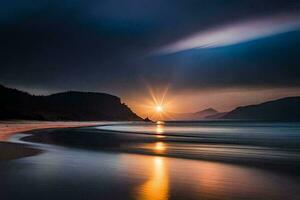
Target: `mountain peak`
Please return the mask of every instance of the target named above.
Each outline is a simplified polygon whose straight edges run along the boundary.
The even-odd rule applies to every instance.
[[[208,113],[209,112],[214,113],[218,113],[218,111],[216,109],[212,108],[209,108],[202,110],[195,113],[195,114],[200,113],[205,113],[203,112]]]
[[[215,115],[219,114],[219,112],[213,108],[209,108],[193,113],[181,113],[173,114],[172,116],[173,120],[199,120],[207,118],[209,116]]]

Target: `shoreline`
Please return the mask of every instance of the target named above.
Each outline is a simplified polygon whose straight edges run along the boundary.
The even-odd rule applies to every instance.
[[[19,144],[6,142],[0,142],[0,162],[2,161],[6,161],[20,158],[37,155],[38,154],[42,152],[43,151],[35,148],[32,148],[28,146],[23,144]]]
[[[251,167],[279,172],[283,172],[287,174],[300,174],[299,168],[300,164],[299,161],[289,160],[282,160],[283,162],[277,159],[274,160],[270,159],[248,158],[244,158],[232,155],[223,156],[215,155],[207,155],[203,153],[196,154],[188,152],[185,153],[173,151],[157,151],[156,144],[162,141],[165,142],[165,145],[172,149],[172,145],[177,143],[170,141],[153,139],[147,140],[141,140],[137,138],[132,138],[128,140],[122,136],[140,136],[140,134],[102,130],[95,131],[91,130],[87,131],[77,131],[71,128],[72,129],[59,130],[55,129],[47,133],[41,131],[31,132],[31,136],[26,136],[20,139],[21,141],[57,145],[79,149],[108,152],[133,154],[142,155],[155,156],[188,160],[202,161],[206,161],[224,164],[230,164],[242,167]],[[201,143],[205,146],[210,145],[209,143]],[[111,133],[109,134],[98,134],[101,133]],[[145,145],[149,145],[148,149]],[[69,134],[71,130],[72,134]]]
[[[16,159],[36,155],[42,152],[41,150],[30,147],[26,145],[17,143],[9,142],[9,138],[14,135],[17,134],[30,131],[40,131],[48,129],[54,129],[58,128],[61,129],[66,128],[85,127],[89,126],[102,125],[109,122],[71,122],[55,121],[56,122],[50,121],[0,121],[0,161],[4,161]]]
[[[155,148],[154,144],[158,142],[167,142],[169,147],[175,142],[156,138],[144,141],[137,138],[123,141],[124,137],[132,137],[144,135],[150,135],[148,134],[136,134],[128,132],[104,130],[92,131],[90,130],[83,133],[75,131],[75,128],[106,125],[113,122],[32,122],[24,121],[22,122],[6,122],[6,125],[10,125],[11,129],[7,127],[7,135],[11,136],[15,134],[27,132],[32,134],[21,139],[22,141],[31,142],[35,142],[45,144],[56,144],[64,146],[69,146],[74,148],[95,149],[105,151],[155,156],[160,156],[164,157],[207,161],[231,164],[268,169],[272,169],[278,171],[282,171],[300,174],[298,169],[300,165],[299,161],[295,162],[285,160],[285,162],[279,162],[279,160],[259,159],[240,158],[227,156],[209,155],[202,153],[196,155],[188,152],[183,155],[175,151],[161,152],[155,152]],[[0,161],[14,159],[38,154],[42,151],[31,146],[12,142],[0,142]],[[132,142],[144,144],[152,144],[151,148],[145,148],[130,146]],[[98,135],[99,132],[111,133],[108,137],[105,135]],[[124,145],[128,147],[115,147],[119,145]],[[70,137],[69,130],[73,133],[71,139]],[[202,143],[202,145],[211,145],[208,143]],[[14,127],[15,123],[19,125],[19,127]],[[44,130],[50,130],[51,134]],[[86,145],[81,142],[85,140]],[[0,121],[0,127],[3,125]],[[40,151],[36,153],[34,150]],[[0,134],[2,133],[0,128]],[[89,137],[86,137],[88,133]]]
[[[8,140],[12,135],[24,132],[30,131],[47,129],[52,128],[69,128],[82,127],[99,125],[103,125],[108,123],[110,122],[102,122],[104,121],[95,122],[89,121],[91,122],[80,122],[72,121],[68,122],[62,121],[0,121],[0,142],[7,142]]]

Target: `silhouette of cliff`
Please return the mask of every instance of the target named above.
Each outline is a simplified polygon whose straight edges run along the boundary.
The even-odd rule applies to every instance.
[[[0,119],[3,120],[13,119],[36,120],[76,120],[80,121],[97,120],[141,120],[141,118],[131,111],[129,107],[121,102],[120,98],[115,96],[103,93],[87,92],[73,92],[75,91],[66,92],[45,96],[36,96],[15,89],[11,89],[0,85]]]

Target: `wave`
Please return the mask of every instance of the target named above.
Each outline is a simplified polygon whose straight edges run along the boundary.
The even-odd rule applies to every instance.
[[[55,144],[72,147],[106,151],[131,153],[193,159],[210,160],[251,165],[281,169],[288,169],[287,171],[299,172],[300,167],[300,128],[299,124],[291,123],[255,123],[251,122],[242,124],[226,122],[226,125],[221,124],[225,122],[215,122],[211,124],[201,122],[188,124],[184,123],[175,123],[155,124],[139,123],[119,124],[82,128],[57,130],[53,130],[47,133],[39,132],[22,139],[26,141]]]

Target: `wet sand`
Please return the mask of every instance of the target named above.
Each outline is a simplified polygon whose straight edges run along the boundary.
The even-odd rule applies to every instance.
[[[55,128],[63,128],[78,127],[87,126],[100,125],[108,122],[59,122],[39,121],[0,121],[0,141],[7,141],[13,134],[29,131],[42,129]]]
[[[8,139],[15,134],[20,133],[36,130],[48,129],[59,128],[67,128],[76,127],[89,126],[100,125],[108,122],[52,122],[44,121],[46,122],[38,121],[0,121],[0,161],[15,159],[30,156],[36,155],[42,151],[40,150],[28,147],[27,145],[18,144],[7,142]]]
[[[28,147],[28,146],[20,144],[16,144],[4,142],[0,142],[0,161],[10,160],[19,158],[24,157],[36,155],[40,153],[42,151],[37,149],[36,149]]]

